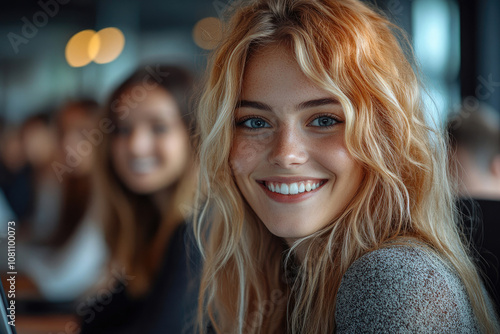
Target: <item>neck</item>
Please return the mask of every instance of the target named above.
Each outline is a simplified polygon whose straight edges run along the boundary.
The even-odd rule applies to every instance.
[[[167,217],[171,214],[172,201],[174,196],[173,194],[174,192],[172,188],[174,187],[169,187],[161,190],[152,195],[153,201],[155,205],[159,210],[161,214],[162,220]]]

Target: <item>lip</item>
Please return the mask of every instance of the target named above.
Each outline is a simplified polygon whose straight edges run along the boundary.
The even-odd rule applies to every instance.
[[[324,185],[328,183],[328,179],[313,178],[301,177],[270,177],[256,180],[256,182],[264,191],[267,196],[273,200],[277,202],[284,203],[295,203],[303,201],[315,195]],[[305,192],[292,195],[286,195],[277,193],[270,191],[264,183],[264,181],[267,182],[292,183],[296,182],[311,181],[317,182],[324,181],[322,185],[315,189],[308,192]]]
[[[272,177],[268,177],[255,180],[258,182],[264,182],[262,181],[269,182],[286,183],[290,183],[308,181],[318,182],[322,181],[326,181],[328,180],[324,178],[306,177],[285,177],[276,176]]]

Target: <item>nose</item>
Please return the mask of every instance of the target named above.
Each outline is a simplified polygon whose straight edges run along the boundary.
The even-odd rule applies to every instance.
[[[301,132],[290,127],[280,129],[276,132],[272,141],[270,144],[270,150],[268,159],[271,164],[284,168],[289,168],[303,164],[308,160],[307,145],[307,140]]]
[[[133,129],[129,137],[128,146],[129,151],[132,155],[136,156],[140,156],[149,155],[153,150],[154,143],[153,142],[153,137],[149,131],[148,131],[144,127],[140,126]]]

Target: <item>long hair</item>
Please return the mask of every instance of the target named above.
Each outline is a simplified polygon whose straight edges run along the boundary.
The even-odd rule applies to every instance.
[[[134,193],[121,181],[114,168],[111,159],[111,143],[115,132],[104,134],[103,142],[99,145],[99,155],[96,163],[98,185],[101,191],[104,228],[105,236],[110,252],[112,266],[118,265],[126,268],[127,272],[136,277],[129,284],[128,289],[133,296],[145,293],[154,276],[164,253],[164,249],[174,228],[190,215],[196,182],[195,174],[194,147],[192,160],[181,177],[171,186],[172,192],[168,202],[164,204],[169,212],[168,217],[162,217],[160,210],[153,200],[151,195]],[[177,104],[183,122],[192,140],[195,126],[194,116],[190,106],[190,98],[194,81],[190,73],[186,70],[173,66],[146,66],[137,70],[112,93],[103,114],[101,121],[111,122],[110,128],[115,130],[118,119],[126,117],[128,112],[125,102],[134,97],[134,92],[125,94],[136,88],[135,96],[136,102],[147,98],[147,90],[158,87],[165,90],[172,95]]]
[[[217,332],[242,333],[330,333],[334,331],[336,296],[342,277],[351,264],[365,253],[385,246],[391,241],[403,241],[414,237],[429,246],[425,248],[439,255],[454,267],[465,286],[475,314],[484,331],[493,332],[496,326],[487,309],[487,302],[480,285],[480,280],[456,224],[453,188],[446,169],[446,145],[441,135],[426,124],[420,93],[420,82],[412,67],[413,56],[405,53],[396,34],[404,35],[399,29],[374,10],[356,0],[260,0],[236,9],[223,33],[223,37],[210,59],[205,90],[199,101],[198,115],[200,142],[200,181],[197,201],[200,209],[195,220],[195,231],[205,262],[200,291],[199,322],[202,327],[210,321]],[[289,251],[281,239],[271,234],[244,200],[234,181],[228,160],[234,131],[234,112],[241,90],[245,65],[254,52],[264,46],[278,43],[288,46],[304,74],[320,87],[334,94],[342,105],[346,118],[345,142],[350,154],[365,168],[365,178],[357,194],[340,216],[323,229],[296,242]],[[289,285],[283,277],[284,266],[288,268],[294,248],[307,241],[307,250],[303,261],[295,266],[297,278]]]

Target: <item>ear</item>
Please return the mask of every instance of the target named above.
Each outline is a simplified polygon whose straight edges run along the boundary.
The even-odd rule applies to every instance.
[[[491,164],[490,165],[490,171],[493,176],[497,179],[500,179],[500,154],[497,154],[492,160]]]

